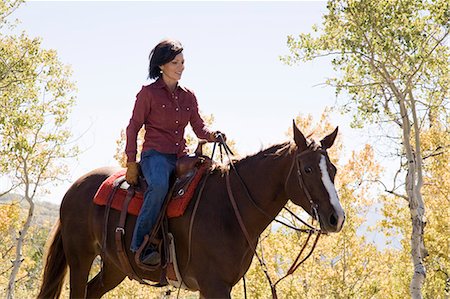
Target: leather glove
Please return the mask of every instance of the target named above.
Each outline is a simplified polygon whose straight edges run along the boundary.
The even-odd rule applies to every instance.
[[[219,131],[214,131],[216,132],[211,133],[213,141],[214,142],[218,142],[222,141],[220,137],[220,136],[222,137],[224,142],[226,142],[227,138],[226,140],[226,135],[223,133]]]
[[[125,178],[128,184],[132,185],[136,185],[138,184],[139,172],[139,164],[136,162],[128,162],[127,165],[127,169]]]

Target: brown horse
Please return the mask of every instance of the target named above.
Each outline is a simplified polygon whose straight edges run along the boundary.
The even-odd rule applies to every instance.
[[[191,290],[198,290],[201,298],[229,298],[233,286],[243,277],[250,265],[255,251],[249,244],[255,246],[260,235],[286,204],[289,199],[314,217],[313,207],[315,207],[322,230],[329,232],[337,232],[341,230],[345,217],[333,183],[336,171],[325,150],[331,147],[337,134],[337,129],[321,141],[320,145],[313,142],[309,143],[294,123],[294,141],[276,145],[234,163],[237,173],[230,172],[230,185],[250,240],[245,237],[229,198],[226,185],[226,174],[219,169],[214,171],[208,178],[198,205],[190,243],[188,235],[190,220],[194,205],[193,201],[183,216],[170,219],[169,228],[175,239],[177,258],[183,281]],[[102,168],[89,173],[77,180],[66,193],[62,202],[60,212],[60,220],[55,232],[48,254],[39,298],[54,298],[59,297],[68,265],[70,272],[70,298],[99,298],[122,282],[126,276],[120,266],[113,237],[108,237],[103,257],[103,266],[100,272],[88,282],[88,277],[93,261],[101,252],[105,207],[93,204],[93,197],[103,181],[118,169]],[[128,255],[133,267],[140,277],[157,282],[160,278],[160,271],[149,272],[141,270],[134,262],[133,254],[129,250]],[[108,235],[113,236],[119,217],[119,212],[111,210],[108,228]],[[136,217],[129,216],[126,227],[126,246],[129,248]],[[238,178],[238,173],[247,187],[248,193],[244,191],[242,183]],[[191,253],[188,266],[188,249]]]

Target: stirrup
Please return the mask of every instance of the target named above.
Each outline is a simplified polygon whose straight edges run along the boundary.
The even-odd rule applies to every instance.
[[[146,252],[142,254],[141,261],[142,263],[151,266],[156,266],[160,264],[161,262],[161,256],[158,251],[154,250],[153,250],[148,253]],[[147,250],[149,250],[148,248]]]

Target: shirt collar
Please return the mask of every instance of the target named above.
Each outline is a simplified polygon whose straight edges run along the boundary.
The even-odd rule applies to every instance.
[[[167,86],[161,76],[160,78],[159,78],[154,82],[153,86],[156,88],[167,88]],[[177,90],[178,88],[184,91],[185,92],[187,92],[187,89],[183,86],[179,84],[177,86]]]

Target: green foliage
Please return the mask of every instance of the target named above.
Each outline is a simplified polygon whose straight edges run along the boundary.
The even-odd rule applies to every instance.
[[[347,99],[342,107],[345,112],[352,112],[354,117],[353,126],[360,127],[366,124],[379,123],[386,131],[399,137],[395,149],[401,158],[402,168],[395,176],[393,189],[389,191],[397,197],[384,196],[384,215],[381,226],[390,237],[400,238],[402,246],[398,262],[389,269],[397,279],[389,279],[391,287],[388,294],[394,298],[408,297],[407,281],[411,279],[411,286],[421,291],[425,270],[421,267],[424,262],[431,273],[423,286],[423,295],[429,298],[442,298],[449,295],[448,265],[449,247],[448,239],[450,215],[446,212],[449,205],[445,180],[447,168],[444,152],[448,145],[448,108],[450,73],[450,49],[446,43],[450,28],[450,1],[412,0],[408,1],[392,0],[338,0],[327,2],[328,13],[324,16],[322,26],[313,28],[313,33],[288,37],[288,46],[292,55],[281,59],[286,63],[291,64],[327,56],[332,58],[331,62],[338,75],[326,82],[336,88],[336,93],[345,95]],[[422,213],[424,207],[422,197],[425,201],[428,221],[424,230]],[[415,264],[414,277],[407,268],[412,255]],[[428,249],[429,256],[422,259],[423,238]],[[405,186],[406,195],[399,193],[398,186]],[[411,291],[411,295],[419,297],[419,292]],[[403,237],[412,235],[411,241]],[[404,180],[398,178],[404,173]],[[446,211],[442,213],[442,207],[446,207]],[[382,148],[384,152],[391,148]]]
[[[336,94],[346,93],[351,99],[343,105],[344,110],[354,109],[355,115],[354,126],[359,127],[368,122],[376,122],[386,120],[398,122],[399,112],[395,102],[402,98],[406,98],[411,92],[415,98],[420,98],[419,105],[427,108],[422,114],[442,112],[443,104],[447,101],[450,83],[449,48],[444,44],[449,32],[450,19],[446,18],[450,12],[450,5],[448,1],[436,1],[414,0],[409,1],[373,0],[340,0],[327,2],[328,13],[324,16],[322,28],[314,27],[313,34],[301,34],[297,37],[289,36],[287,43],[292,55],[282,58],[285,63],[292,64],[326,56],[332,56],[332,64],[341,76],[326,81],[329,85],[336,86]],[[423,110],[418,107],[418,112]]]
[[[7,19],[15,10],[20,5],[25,1],[23,0],[3,0],[0,4],[0,30],[10,25]]]
[[[71,134],[69,129],[65,126],[71,109],[74,104],[74,86],[70,79],[71,73],[70,69],[59,61],[55,51],[42,49],[40,39],[29,39],[24,33],[19,36],[5,36],[0,39],[0,107],[1,111],[0,126],[0,170],[3,175],[11,174],[10,178],[21,184],[41,184],[54,179],[67,172],[59,159],[75,156],[78,150],[76,146],[67,146]]]
[[[43,244],[46,236],[31,228],[35,205],[34,200],[37,193],[45,191],[44,184],[53,183],[68,173],[63,159],[76,156],[78,152],[77,146],[70,144],[71,131],[66,125],[69,114],[75,102],[74,95],[75,87],[70,78],[71,72],[69,68],[59,61],[56,51],[43,49],[39,38],[30,38],[24,33],[17,35],[5,34],[3,31],[0,35],[0,176],[9,182],[11,187],[0,191],[0,195],[7,193],[16,188],[22,192],[22,197],[28,204],[27,216],[16,226],[16,230],[10,232],[12,239],[7,252],[15,252],[11,256],[12,267],[4,271],[10,273],[7,290],[7,298],[14,298],[16,292],[31,287],[40,273],[39,267],[42,251],[27,246],[29,232]],[[0,6],[0,29],[6,24],[6,18],[22,1],[4,1]],[[16,284],[20,286],[16,289]]]
[[[436,149],[427,153],[424,165],[425,175],[424,199],[427,204],[427,222],[424,239],[429,254],[425,259],[425,264],[427,268],[427,278],[425,282],[423,292],[425,298],[447,298],[450,294],[450,245],[448,236],[450,235],[450,208],[449,198],[450,194],[449,173],[450,158],[449,151],[444,149],[450,145],[450,136],[443,126],[437,123],[432,128],[423,131],[421,140],[423,148]],[[407,212],[408,202],[394,197],[385,197],[383,211],[385,219],[379,224],[396,236],[407,236],[411,234],[411,228],[408,224],[410,216]],[[391,271],[397,279],[391,282],[395,285],[407,282],[410,278],[409,274],[405,273],[410,261],[408,238],[401,238],[402,250],[398,256],[398,261],[394,266]],[[400,292],[398,286],[394,292]],[[402,293],[407,296],[407,292]]]

